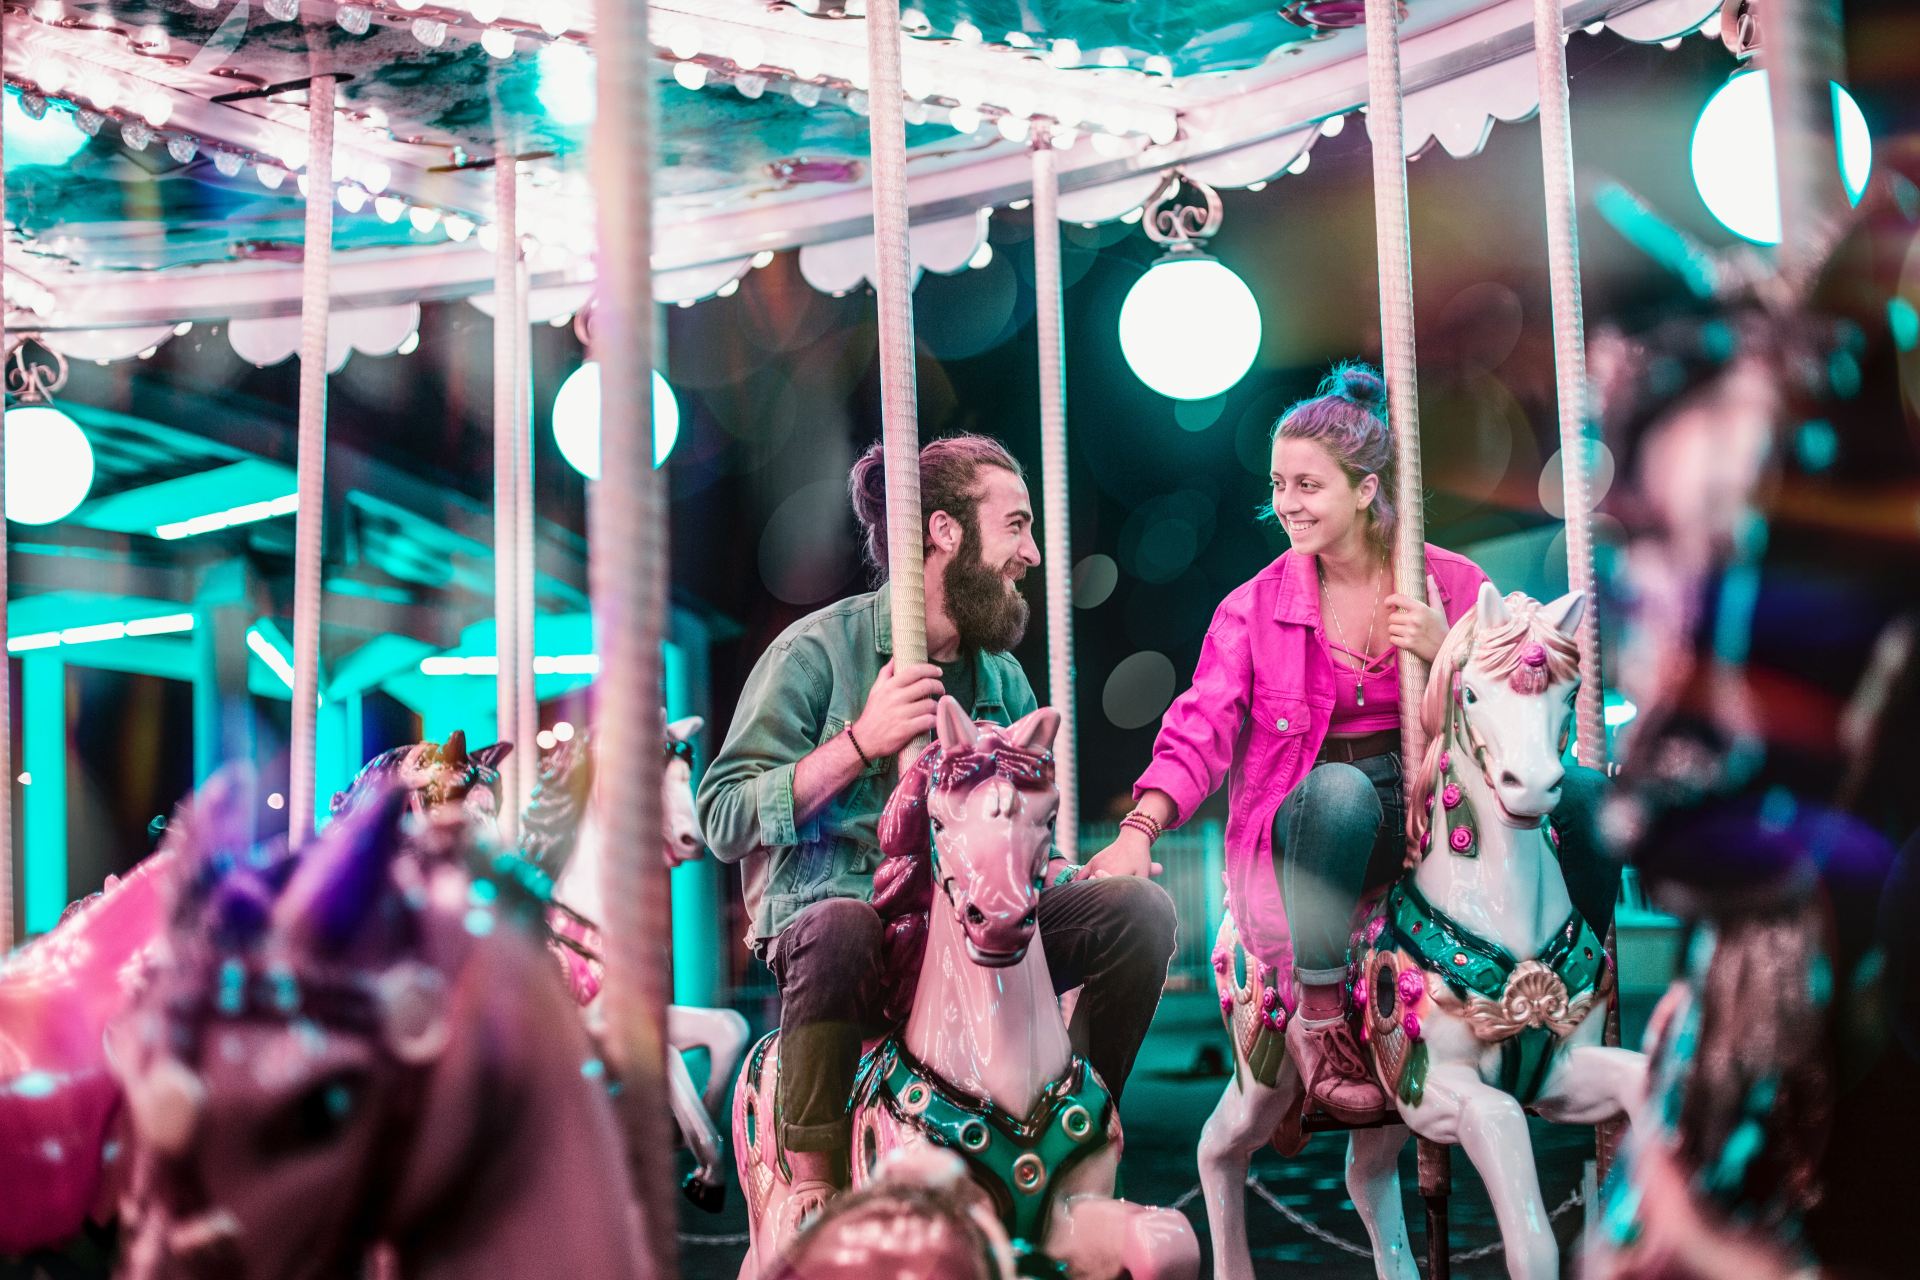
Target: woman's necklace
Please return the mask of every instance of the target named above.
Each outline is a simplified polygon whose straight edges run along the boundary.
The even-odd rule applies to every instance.
[[[1356,671],[1356,706],[1364,708],[1364,683],[1367,665],[1371,660],[1371,648],[1374,631],[1377,624],[1377,612],[1385,578],[1376,570],[1376,592],[1369,614],[1369,624],[1364,650],[1357,654],[1348,646],[1337,610],[1333,608],[1323,568],[1316,560],[1323,612],[1332,621],[1340,647],[1361,664]]]

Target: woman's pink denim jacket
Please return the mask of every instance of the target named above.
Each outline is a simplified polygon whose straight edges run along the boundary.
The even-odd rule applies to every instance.
[[[1335,699],[1335,668],[1314,635],[1321,622],[1315,559],[1288,551],[1232,593],[1219,605],[1205,639],[1191,685],[1165,712],[1151,764],[1134,786],[1135,799],[1151,788],[1168,794],[1177,810],[1174,826],[1184,822],[1227,779],[1230,806],[1225,836],[1229,906],[1245,948],[1285,973],[1292,968],[1289,934],[1273,860],[1271,822],[1282,801],[1312,767],[1325,738]],[[1469,559],[1428,544],[1427,566],[1439,589],[1439,604],[1450,625],[1473,605],[1485,573]]]

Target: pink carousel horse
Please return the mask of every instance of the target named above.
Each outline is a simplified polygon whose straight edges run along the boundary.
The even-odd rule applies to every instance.
[[[523,820],[522,851],[554,880],[549,921],[571,992],[586,1011],[590,1030],[598,1033],[600,1018],[598,999],[603,971],[597,921],[605,917],[602,889],[605,849],[601,825],[593,815],[594,752],[588,737],[583,735],[549,753]],[[688,1198],[708,1211],[719,1212],[725,1197],[724,1143],[713,1118],[750,1038],[745,1019],[732,1010],[670,1005],[667,1012],[668,1063],[671,1104],[678,1127],[697,1163],[682,1186]],[[667,749],[662,780],[662,854],[669,868],[699,858],[705,844],[694,809],[692,783],[692,743],[704,722],[697,716],[666,724]],[[709,1053],[709,1072],[704,1093],[696,1088],[682,1054],[700,1047]]]
[[[903,1028],[876,1044],[863,1063],[853,1101],[853,1177],[856,1189],[875,1180],[887,1152],[926,1145],[947,1148],[965,1159],[971,1178],[966,1191],[998,1216],[1026,1270],[1056,1261],[1073,1280],[1172,1280],[1198,1273],[1198,1242],[1182,1214],[1113,1199],[1122,1140],[1118,1114],[1103,1084],[1072,1050],[1041,948],[1033,944],[1057,801],[1049,749],[1060,722],[1057,712],[1043,708],[1007,728],[971,723],[952,698],[941,699],[937,738],[900,781],[880,822],[884,861],[876,877],[875,906],[887,917],[891,972],[876,976],[912,993]],[[734,1102],[734,1143],[753,1241],[741,1275],[785,1274],[767,1242],[790,1193],[773,1101],[781,1048],[777,1031],[755,1045],[741,1074]],[[788,1248],[788,1258],[805,1257],[807,1236]]]
[[[182,887],[153,977],[109,1031],[109,1055],[126,1093],[136,1141],[119,1273],[131,1280],[235,1274],[264,1279],[355,1272],[377,1240],[390,1242],[401,1274],[416,1277],[515,1277],[549,1273],[590,1280],[627,1280],[641,1271],[620,1135],[577,1015],[545,952],[541,897],[512,882],[468,875],[489,853],[465,822],[404,823],[402,791],[353,806],[293,859],[254,849],[228,779],[215,779],[169,835]]]
[[[109,1221],[118,1200],[129,1144],[119,1090],[101,1047],[107,1025],[139,987],[166,922],[166,898],[177,871],[171,840],[124,877],[110,878],[102,891],[73,905],[54,929],[17,950],[0,968],[0,1169],[6,1170],[7,1194],[0,1197],[0,1256],[56,1247],[80,1233],[88,1221]],[[444,744],[422,743],[385,752],[367,765],[353,789],[334,797],[336,813],[361,789],[392,783],[405,788],[416,811],[424,813],[449,805],[489,825],[496,810],[497,764],[512,747],[501,743],[470,752],[458,731]]]
[[[1558,1272],[1558,1252],[1539,1189],[1523,1108],[1563,1123],[1594,1124],[1622,1115],[1645,1089],[1643,1055],[1600,1044],[1614,975],[1599,938],[1571,905],[1546,819],[1557,802],[1578,670],[1573,634],[1585,600],[1575,593],[1543,606],[1521,594],[1504,599],[1484,583],[1475,607],[1452,628],[1434,663],[1420,713],[1431,742],[1410,794],[1409,836],[1422,861],[1387,891],[1354,941],[1352,1003],[1371,1062],[1404,1124],[1351,1132],[1346,1185],[1372,1241],[1379,1276],[1418,1280],[1398,1188],[1398,1156],[1408,1133],[1464,1148],[1488,1188],[1514,1277],[1552,1277]],[[1236,1057],[1236,1075],[1204,1129],[1199,1152],[1219,1280],[1250,1280],[1243,1189],[1249,1156],[1300,1103],[1300,1080],[1283,1059],[1288,1006],[1269,967],[1248,958],[1245,980],[1235,979],[1236,935],[1228,918],[1215,956]]]

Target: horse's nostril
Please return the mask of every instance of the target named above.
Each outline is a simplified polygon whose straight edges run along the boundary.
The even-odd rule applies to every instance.
[[[1511,771],[1503,771],[1501,775],[1501,785],[1513,788],[1518,788],[1522,786],[1520,779]]]
[[[978,926],[986,923],[986,915],[975,905],[970,904],[966,910],[965,916],[968,924]]]

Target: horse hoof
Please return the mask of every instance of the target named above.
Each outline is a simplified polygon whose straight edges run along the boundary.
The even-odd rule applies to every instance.
[[[707,1213],[716,1214],[721,1213],[726,1203],[727,1189],[725,1182],[708,1184],[700,1180],[697,1174],[689,1174],[682,1184],[683,1194],[690,1202]]]

